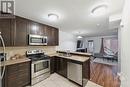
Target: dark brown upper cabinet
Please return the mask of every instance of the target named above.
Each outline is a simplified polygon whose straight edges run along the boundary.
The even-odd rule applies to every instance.
[[[12,30],[13,25],[12,27],[13,23],[12,25],[12,19],[0,19],[0,31],[4,40],[5,44],[5,46],[12,46],[13,45],[12,34],[13,33]],[[2,46],[1,42],[0,41],[0,46]]]
[[[59,45],[59,30],[53,27],[47,26],[46,27],[46,35],[48,38],[48,45],[50,46],[54,46]]]
[[[15,34],[14,35],[14,46],[27,46],[28,44],[28,35],[27,37],[28,33],[28,29],[27,31],[28,27],[28,23],[27,19],[22,18],[20,17],[16,17],[15,23],[16,21],[15,26],[16,26],[14,30]]]
[[[48,38],[48,46],[54,46],[58,45],[59,41],[59,30],[56,28],[46,25],[30,20],[22,17],[16,16],[15,19],[0,19],[0,32],[2,32],[2,35],[4,39],[6,46],[27,46],[28,44],[28,35],[31,34],[38,35],[47,36]]]
[[[48,44],[46,45],[51,46],[52,46],[53,41],[52,36],[52,31],[51,27],[47,26],[46,27],[46,31],[45,35],[47,36],[48,40]]]
[[[39,35],[43,35],[44,33],[44,29],[42,24],[35,22],[30,20],[29,23],[29,34]]]
[[[52,32],[53,38],[53,45],[59,45],[59,30],[55,28],[52,29],[53,34]]]

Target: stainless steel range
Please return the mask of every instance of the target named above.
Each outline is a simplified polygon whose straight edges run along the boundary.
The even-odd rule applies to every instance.
[[[32,63],[31,64],[31,85],[33,85],[45,79],[50,76],[50,61],[49,56],[45,55],[44,54],[43,50],[31,50],[26,52],[26,56],[31,59]]]

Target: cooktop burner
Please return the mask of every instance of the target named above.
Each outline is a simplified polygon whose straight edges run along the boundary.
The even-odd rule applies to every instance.
[[[37,56],[33,55],[34,56],[29,56],[27,57],[33,61],[37,61],[40,60],[49,59],[49,56],[45,55],[41,55]]]
[[[31,61],[35,61],[42,60],[49,59],[49,56],[45,55],[43,51],[39,50],[31,50],[33,51],[28,51],[27,50],[26,55],[30,60],[31,58]]]

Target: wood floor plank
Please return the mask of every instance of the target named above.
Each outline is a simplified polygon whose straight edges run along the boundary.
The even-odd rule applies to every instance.
[[[91,63],[91,67],[90,65],[91,69],[91,75],[90,73],[91,78],[91,82],[92,81],[104,87],[120,87],[120,82],[118,76],[116,75],[117,71],[117,66],[113,66],[107,65],[96,63]]]

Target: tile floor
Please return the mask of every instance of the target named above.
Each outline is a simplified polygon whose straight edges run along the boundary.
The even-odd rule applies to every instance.
[[[38,83],[39,84],[37,84],[33,86],[26,86],[29,87],[79,87],[79,86],[71,82],[65,78],[55,73],[50,76],[50,77],[43,81]],[[100,86],[94,83],[89,81],[87,85],[84,87],[103,87],[101,86]]]

